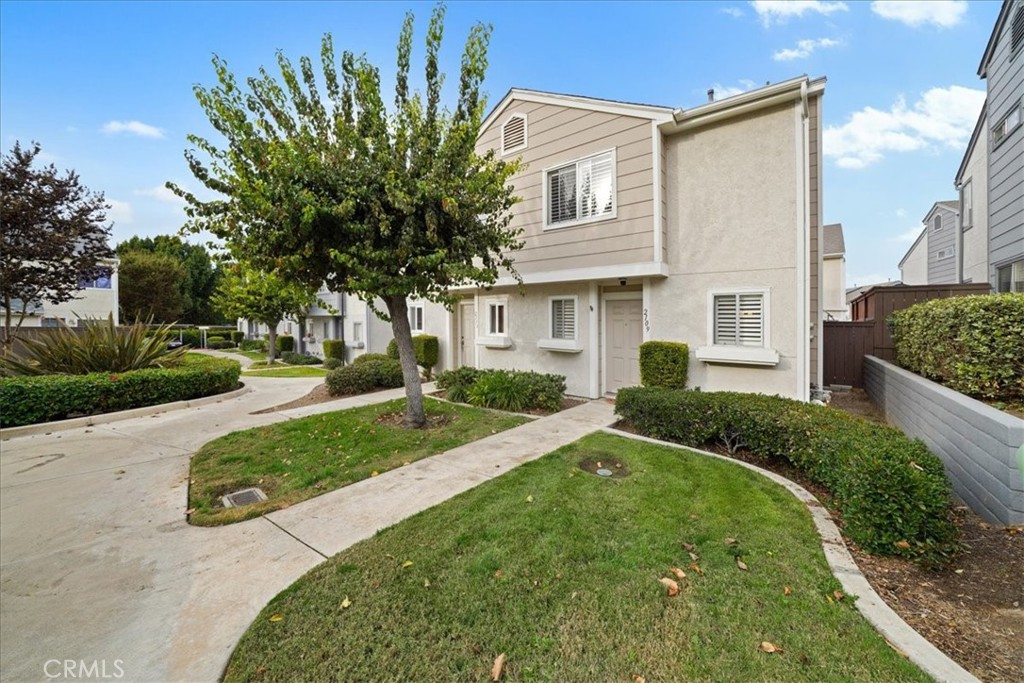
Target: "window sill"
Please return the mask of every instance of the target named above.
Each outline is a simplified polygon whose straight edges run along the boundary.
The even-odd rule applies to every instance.
[[[512,341],[510,337],[497,335],[491,335],[487,336],[483,336],[477,339],[476,343],[478,346],[482,346],[493,349],[502,349],[511,347]]]
[[[698,360],[712,364],[728,364],[766,366],[776,366],[779,362],[779,354],[774,349],[736,346],[706,346],[698,348],[695,355]]]
[[[350,348],[356,349],[360,349],[365,348],[365,343],[360,341],[358,342],[348,342],[346,345]]]
[[[566,353],[579,353],[584,350],[579,340],[571,339],[553,339],[549,338],[540,340],[536,343],[538,348],[550,351]]]
[[[548,231],[581,226],[613,220],[617,219],[617,207],[611,214],[598,216],[590,218],[579,219],[555,223],[548,223],[546,220],[543,227],[543,231]]]

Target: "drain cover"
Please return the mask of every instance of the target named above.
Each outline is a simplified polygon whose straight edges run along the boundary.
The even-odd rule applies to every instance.
[[[608,469],[603,468],[596,470],[596,474],[603,477],[607,477],[612,476],[613,472]]]
[[[252,504],[268,500],[266,494],[258,488],[253,487],[251,488],[243,489],[226,495],[222,497],[222,503],[224,507],[238,507]]]

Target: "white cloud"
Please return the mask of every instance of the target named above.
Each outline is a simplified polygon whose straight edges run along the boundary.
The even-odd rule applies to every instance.
[[[755,0],[749,3],[758,15],[765,27],[769,26],[773,23],[782,23],[792,17],[801,17],[807,13],[817,13],[826,16],[839,11],[849,11],[845,2],[822,0]]]
[[[907,215],[907,211],[903,208],[898,208],[895,212],[896,216],[901,218],[906,216]]]
[[[714,91],[714,96],[716,101],[744,93],[751,89],[750,87],[726,86],[716,82],[712,87]],[[751,81],[740,81],[742,86],[746,86]]]
[[[798,40],[796,48],[788,48],[777,51],[772,56],[775,61],[787,61],[809,57],[817,49],[822,48],[835,47],[841,45],[840,41],[827,38],[813,39]]]
[[[137,190],[133,190],[136,196],[144,196],[149,197],[158,201],[166,203],[184,205],[185,201],[165,186],[159,185],[155,187]]]
[[[744,13],[743,10],[737,7],[726,7],[719,10],[726,14],[735,18],[743,17]]]
[[[945,88],[932,88],[910,107],[901,96],[888,111],[867,107],[852,114],[847,122],[839,126],[829,126],[824,130],[823,153],[833,159],[839,168],[862,169],[882,159],[889,152],[909,152],[932,147],[936,145],[954,149],[965,146],[973,130],[977,117],[986,95],[985,91],[956,86]]]
[[[874,13],[882,18],[901,22],[911,27],[917,27],[927,23],[943,28],[950,28],[960,23],[968,10],[968,3],[964,0],[877,0],[872,3],[871,8]]]
[[[102,128],[102,132],[110,134],[124,133],[128,133],[143,137],[156,138],[164,138],[163,130],[157,127],[137,121],[133,120],[131,121],[111,121],[105,124]]]
[[[132,223],[133,219],[133,210],[131,204],[127,202],[109,198],[104,200],[112,207],[107,211],[106,217],[108,221],[112,221],[116,224]]]

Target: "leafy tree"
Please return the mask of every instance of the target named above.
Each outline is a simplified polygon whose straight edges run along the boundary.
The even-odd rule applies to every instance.
[[[194,88],[198,100],[215,129],[226,139],[222,147],[194,134],[187,138],[208,160],[189,149],[185,154],[195,178],[222,197],[205,202],[171,183],[167,185],[188,202],[189,229],[208,230],[222,239],[238,257],[314,287],[324,283],[333,290],[353,292],[371,305],[382,299],[387,311],[373,310],[390,323],[399,349],[407,397],[406,425],[419,427],[425,423],[421,389],[407,313],[407,297],[413,296],[451,306],[455,298],[450,289],[462,285],[491,286],[503,270],[518,278],[508,252],[521,247],[517,230],[509,227],[515,196],[508,182],[519,164],[501,160],[492,151],[479,156],[474,148],[485,105],[481,92],[491,27],[478,24],[471,29],[462,56],[458,98],[453,112],[440,106],[442,82],[438,57],[443,35],[444,6],[435,9],[426,34],[425,93],[409,93],[409,76],[414,17],[408,14],[400,32],[394,109],[389,113],[381,93],[379,71],[363,58],[344,51],[338,72],[331,35],[323,37],[320,62],[324,95],[311,59],[302,57],[297,68],[279,52],[280,83],[263,70],[245,81],[245,93],[222,59],[214,57],[218,86]]]
[[[0,301],[4,308],[2,345],[5,353],[9,351],[23,324],[30,304],[39,300],[57,304],[72,300],[80,289],[79,277],[92,278],[102,275],[102,260],[114,256],[107,244],[111,226],[105,225],[107,205],[101,192],[92,192],[82,185],[77,174],[69,169],[61,176],[53,164],[38,169],[33,165],[41,147],[36,143],[25,150],[16,142],[10,154],[4,155],[0,164],[0,244]]]
[[[183,266],[184,276],[181,281],[182,311],[179,318],[181,322],[196,324],[222,324],[227,320],[214,310],[210,300],[222,275],[222,268],[203,245],[187,243],[176,235],[159,235],[154,237],[144,237],[134,236],[118,245],[117,252],[121,254],[131,251],[142,251],[162,254],[173,257]]]
[[[286,316],[298,314],[308,309],[315,300],[315,290],[300,284],[289,282],[278,274],[260,271],[240,264],[235,264],[227,269],[213,298],[213,305],[225,315],[231,318],[247,318],[266,325],[269,329],[268,362],[272,363],[276,355],[277,326]]]
[[[159,323],[172,323],[178,321],[184,308],[184,299],[181,289],[186,273],[181,263],[171,255],[143,251],[127,251],[120,253],[119,276],[119,303],[123,319],[129,320],[150,318]]]

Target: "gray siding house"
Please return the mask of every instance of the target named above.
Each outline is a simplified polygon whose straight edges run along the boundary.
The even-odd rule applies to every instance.
[[[959,201],[955,200],[936,202],[923,220],[927,234],[927,284],[949,284],[959,282],[957,270],[957,238]]]
[[[990,281],[997,291],[1024,291],[1024,131],[1021,126],[1024,115],[1024,0],[1005,0],[978,70],[979,77],[986,79],[989,146],[988,165],[989,257]]]

